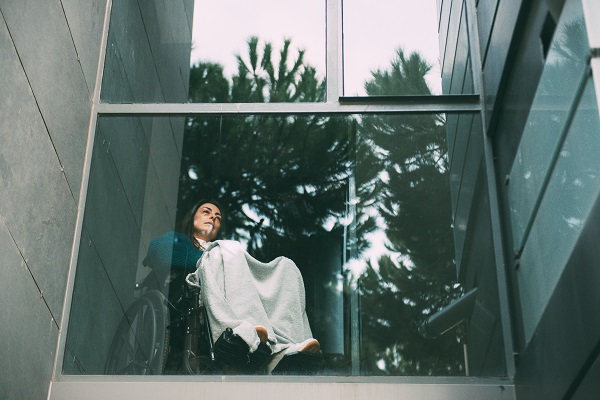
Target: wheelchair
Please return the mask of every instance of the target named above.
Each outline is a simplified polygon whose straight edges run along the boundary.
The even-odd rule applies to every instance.
[[[182,374],[201,374],[216,371],[217,365],[209,322],[205,307],[199,303],[199,291],[188,288],[184,281],[184,271],[171,271],[168,278],[169,284],[166,291],[161,278],[152,270],[135,288],[137,298],[127,309],[117,327],[110,346],[105,367],[105,374],[116,375],[159,375],[167,373]]]
[[[266,374],[266,365],[271,355],[271,349],[262,342],[254,353],[249,353],[248,345],[229,328],[214,342],[206,308],[200,300],[200,289],[187,286],[185,279],[187,272],[172,270],[167,278],[168,286],[153,270],[136,286],[137,298],[127,309],[119,323],[110,346],[104,374],[113,375],[212,374]],[[323,359],[321,355],[297,353],[279,363],[272,374],[295,375],[308,375],[319,374],[323,367]],[[168,297],[164,292],[167,287]]]

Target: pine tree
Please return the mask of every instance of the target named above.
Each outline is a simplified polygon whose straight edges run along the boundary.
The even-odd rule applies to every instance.
[[[418,326],[429,316],[439,310],[461,294],[461,289],[455,282],[449,184],[449,170],[443,118],[439,115],[418,114],[414,115],[386,116],[370,115],[363,116],[360,131],[373,146],[374,152],[378,154],[388,183],[378,198],[377,209],[384,222],[388,246],[392,254],[380,258],[375,266],[370,263],[360,280],[363,320],[363,368],[384,373],[408,375],[444,375],[459,374],[463,369],[459,332],[451,332],[433,341],[425,339],[418,334]],[[424,77],[431,68],[416,52],[407,57],[400,48],[389,69],[373,71],[372,79],[364,84],[369,96],[401,95],[431,95]]]

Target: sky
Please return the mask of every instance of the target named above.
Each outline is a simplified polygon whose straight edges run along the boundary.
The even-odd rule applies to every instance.
[[[196,0],[194,10],[192,64],[202,61],[210,61],[222,64],[228,77],[235,73],[237,68],[235,54],[247,55],[246,40],[252,35],[271,42],[276,50],[280,49],[284,38],[290,38],[295,49],[305,48],[305,60],[316,68],[322,78],[325,72],[325,18],[326,0]],[[433,67],[427,79],[434,93],[441,93],[436,5],[436,0],[344,0],[344,80],[345,96],[364,95],[363,84],[370,76],[370,70],[388,67],[398,47],[402,46],[406,52],[418,50]]]

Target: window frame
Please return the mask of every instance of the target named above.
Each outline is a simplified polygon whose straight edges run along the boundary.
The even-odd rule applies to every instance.
[[[344,97],[343,92],[342,0],[326,0],[326,101],[316,103],[159,103],[148,104],[134,103],[102,103],[100,97],[112,5],[112,0],[107,0],[101,47],[93,98],[79,203],[60,332],[49,398],[81,398],[81,392],[110,394],[112,398],[130,398],[132,393],[150,398],[159,398],[166,393],[173,395],[189,393],[193,390],[209,391],[219,395],[246,390],[256,391],[257,383],[270,383],[277,387],[282,387],[265,396],[265,390],[259,390],[261,398],[274,398],[283,394],[299,399],[314,391],[324,397],[344,398],[346,393],[345,384],[369,384],[369,389],[380,393],[382,398],[398,398],[400,393],[411,393],[419,398],[436,397],[454,391],[456,398],[480,398],[483,392],[489,399],[514,399],[514,387],[504,378],[428,377],[306,376],[160,376],[87,376],[63,375],[62,372],[79,249],[81,238],[97,122],[100,116],[202,116],[275,114],[284,115],[319,114],[394,114],[483,112],[481,104],[482,95],[457,95]],[[469,35],[471,50],[470,56],[476,93],[481,89],[480,62],[476,35]],[[475,0],[466,0],[468,15],[475,15]],[[476,28],[476,18],[468,18],[470,31]],[[512,345],[506,347],[507,359],[512,359]],[[491,148],[485,151],[486,165],[491,158]],[[508,313],[508,299],[501,299],[506,313]],[[161,383],[160,390],[150,383]],[[495,231],[493,236],[500,237],[499,233]],[[421,389],[413,389],[416,383]],[[507,386],[509,390],[497,390]],[[509,367],[509,377],[513,375]],[[225,385],[215,383],[230,383]]]

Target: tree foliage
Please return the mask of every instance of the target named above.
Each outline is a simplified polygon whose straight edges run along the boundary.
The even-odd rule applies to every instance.
[[[372,143],[388,181],[378,200],[378,210],[384,221],[389,250],[395,255],[381,257],[376,266],[370,264],[361,278],[363,325],[364,362],[375,370],[377,364],[389,373],[408,375],[456,374],[462,371],[462,351],[457,333],[450,333],[434,341],[426,340],[417,333],[418,326],[429,316],[444,307],[460,295],[460,288],[454,284],[455,276],[451,222],[449,175],[444,120],[440,115],[412,115],[390,116],[367,115],[362,118],[361,133]],[[365,83],[366,92],[371,96],[400,95],[431,95],[424,78],[431,68],[416,52],[408,56],[400,49],[388,70],[375,71],[371,80]]]
[[[278,240],[297,240],[305,236],[327,234],[324,224],[331,219],[338,220],[343,217],[349,177],[352,170],[356,131],[356,125],[351,118],[316,115],[293,116],[256,115],[228,117],[197,117],[189,119],[186,127],[180,187],[179,211],[181,216],[198,198],[213,197],[220,199],[227,207],[227,233],[230,238],[247,240],[252,251],[259,252],[267,241],[273,248]],[[192,78],[190,92],[191,100],[230,102],[297,102],[322,100],[324,93],[324,82],[317,78],[315,69],[304,62],[304,53],[301,49],[293,59],[290,40],[284,40],[278,62],[274,61],[273,47],[269,42],[262,45],[256,37],[248,39],[248,55],[237,55],[238,69],[229,86],[221,68],[209,63],[200,63],[192,67]]]
[[[179,217],[199,198],[218,198],[225,207],[227,238],[246,241],[250,252],[260,259],[268,259],[290,250],[305,276],[309,298],[312,275],[319,276],[319,271],[311,271],[311,257],[317,257],[324,243],[351,242],[349,226],[354,225],[355,257],[370,247],[369,233],[384,231],[389,254],[369,263],[359,280],[362,312],[362,373],[413,374],[458,374],[462,369],[462,352],[455,334],[448,334],[435,341],[428,341],[417,334],[417,327],[425,318],[450,302],[461,290],[453,285],[454,273],[449,198],[449,182],[443,117],[436,115],[363,115],[359,117],[314,115],[266,115],[189,118],[186,126],[180,184]],[[247,54],[237,54],[237,73],[228,81],[220,64],[200,63],[192,67],[190,82],[190,100],[196,102],[308,102],[323,101],[326,83],[317,76],[316,70],[305,62],[303,50],[294,52],[290,40],[284,40],[278,55],[270,44],[253,37],[247,41]],[[424,78],[431,68],[417,53],[406,54],[400,49],[388,69],[377,70],[365,84],[368,95],[431,95]],[[328,313],[315,304],[312,311],[313,321],[325,321]],[[356,205],[354,220],[348,221],[349,205]]]

